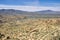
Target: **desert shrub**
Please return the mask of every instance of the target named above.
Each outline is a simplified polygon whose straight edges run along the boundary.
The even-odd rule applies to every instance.
[[[0,19],[0,23],[3,23],[2,19],[1,21]]]
[[[60,40],[60,36],[56,36],[58,37],[54,37],[53,40]]]
[[[4,34],[0,33],[0,39],[4,38],[6,36]]]
[[[10,39],[10,37],[8,35],[6,39]]]
[[[17,38],[12,38],[10,39],[4,39],[7,40],[21,40]]]

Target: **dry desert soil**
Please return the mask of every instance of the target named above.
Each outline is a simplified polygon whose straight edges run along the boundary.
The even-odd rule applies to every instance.
[[[16,16],[8,15],[10,16],[6,15],[0,15],[0,40],[60,40],[60,18],[28,18],[24,16]]]

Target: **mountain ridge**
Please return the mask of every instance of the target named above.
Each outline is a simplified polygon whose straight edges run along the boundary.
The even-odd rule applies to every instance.
[[[45,10],[33,12],[24,11],[20,10],[10,9],[0,9],[0,15],[2,13],[3,15],[3,13],[7,14],[11,13],[9,14],[60,14],[60,11],[56,11],[50,10]]]

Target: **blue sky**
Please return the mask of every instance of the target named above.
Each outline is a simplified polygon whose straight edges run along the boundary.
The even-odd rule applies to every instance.
[[[13,9],[17,9],[24,10],[28,11],[26,10],[32,11],[36,11],[37,9],[37,11],[41,10],[45,10],[50,9],[51,10],[60,11],[59,9],[60,7],[60,0],[0,0],[0,10],[1,8],[5,8],[9,9],[7,8]]]

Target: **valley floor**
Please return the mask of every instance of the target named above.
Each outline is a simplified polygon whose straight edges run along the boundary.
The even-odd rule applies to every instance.
[[[60,18],[27,18],[24,16],[10,16],[12,15],[8,16],[2,15],[4,16],[0,16],[0,40],[60,40]]]

